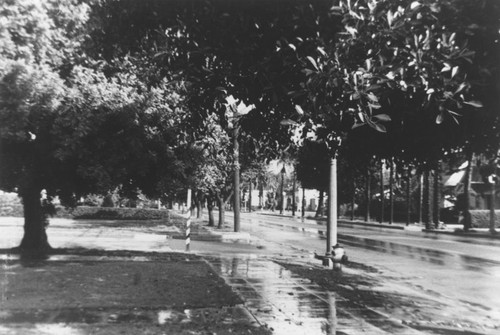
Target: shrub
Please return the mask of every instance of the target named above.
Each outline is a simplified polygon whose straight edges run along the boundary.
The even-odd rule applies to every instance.
[[[84,206],[95,206],[97,206],[95,207],[102,206],[104,198],[102,196],[93,194],[89,194],[91,195],[88,195],[84,198],[83,203]],[[104,207],[112,207],[110,206],[103,206]]]
[[[16,193],[6,193],[0,191],[0,216],[4,216],[21,217],[24,215],[23,206],[21,200]]]
[[[489,228],[490,216],[490,211],[488,210],[470,210],[472,225],[473,227],[484,228]],[[500,210],[495,210],[495,226],[498,227],[500,226]]]
[[[111,194],[109,194],[105,196],[102,203],[102,207],[111,208],[115,207],[115,200],[113,195]]]

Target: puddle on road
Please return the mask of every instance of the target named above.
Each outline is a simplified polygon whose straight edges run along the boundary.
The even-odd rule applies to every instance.
[[[259,323],[268,327],[276,334],[359,334],[363,333],[374,334],[397,334],[403,327],[407,334],[412,334],[412,329],[401,325],[400,322],[395,322],[372,310],[360,305],[354,306],[343,297],[335,292],[323,288],[312,281],[296,274],[273,261],[262,259],[227,258],[207,257],[209,263],[243,299],[246,307]],[[383,324],[382,328],[372,319],[366,317],[370,311],[375,319]]]

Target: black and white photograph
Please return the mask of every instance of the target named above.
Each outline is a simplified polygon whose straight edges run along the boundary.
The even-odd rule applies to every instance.
[[[500,335],[500,0],[0,0],[0,335]]]

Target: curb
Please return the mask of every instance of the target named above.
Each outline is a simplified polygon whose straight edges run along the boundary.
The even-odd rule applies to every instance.
[[[208,230],[201,232],[194,232],[190,234],[191,240],[198,241],[207,241],[229,243],[244,243],[249,244],[251,239],[250,234],[245,232],[216,232]],[[180,239],[185,239],[186,237],[184,234],[180,233],[167,234],[167,238]]]
[[[442,230],[422,229],[422,232],[428,233],[441,234],[466,237],[482,238],[496,240],[500,240],[500,232],[495,235],[494,235],[488,232],[489,233],[475,231],[471,231],[467,232],[463,231],[456,231]]]
[[[353,221],[341,219],[338,219],[337,222],[342,224],[343,225],[360,226],[374,228],[394,229],[395,230],[406,230],[406,227],[411,227],[409,226],[403,226],[395,224],[392,225],[388,224],[373,223],[369,222],[359,221]],[[413,230],[415,229],[411,229],[409,230]]]

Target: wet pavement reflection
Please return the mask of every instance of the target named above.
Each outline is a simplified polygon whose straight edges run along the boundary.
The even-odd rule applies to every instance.
[[[348,300],[335,292],[324,289],[310,280],[300,277],[273,261],[262,257],[229,257],[225,258],[209,256],[207,260],[213,267],[245,302],[245,306],[261,325],[269,327],[276,334],[376,334],[422,334],[422,333],[365,306],[359,305]]]
[[[357,230],[355,234],[351,232],[346,234],[342,233],[338,234],[339,243],[346,246],[365,249],[404,258],[426,262],[445,267],[449,269],[479,272],[484,274],[497,276],[500,272],[500,259],[494,249],[489,247],[497,247],[499,243],[480,241],[483,251],[482,253],[478,251],[477,244],[474,248],[469,245],[474,242],[469,240],[467,245],[458,246],[464,242],[463,238],[452,236],[419,236],[407,235],[403,232],[399,233],[374,231],[365,236]],[[284,233],[293,231],[302,235],[323,240],[325,239],[324,224],[318,221],[316,229],[312,223],[303,224],[284,222],[268,222],[258,218],[250,220],[254,224],[266,227],[271,227]],[[439,247],[445,247],[449,249],[437,250],[434,240],[440,241]],[[475,251],[477,256],[471,255],[470,251]]]

